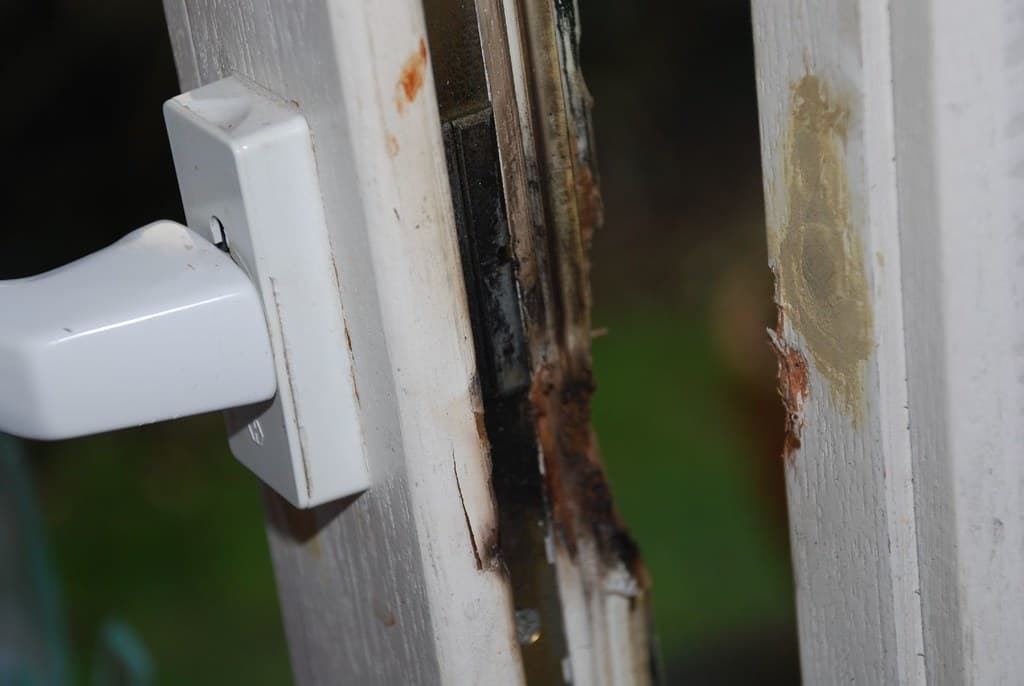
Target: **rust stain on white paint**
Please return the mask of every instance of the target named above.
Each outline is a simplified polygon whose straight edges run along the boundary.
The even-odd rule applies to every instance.
[[[421,38],[418,43],[418,47],[408,58],[403,65],[396,87],[395,101],[398,112],[403,113],[406,105],[412,103],[416,98],[424,83],[428,54],[425,40]]]

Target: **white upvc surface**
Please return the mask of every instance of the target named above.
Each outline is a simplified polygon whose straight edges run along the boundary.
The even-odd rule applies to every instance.
[[[754,21],[770,259],[780,281],[777,293],[784,318],[782,350],[804,356],[811,372],[802,411],[801,445],[786,461],[803,673],[806,683],[1015,683],[1024,667],[1024,459],[1024,313],[1020,293],[1024,278],[1024,38],[1021,3],[911,0],[891,3],[788,0],[755,0]],[[816,292],[815,277],[828,284]]]
[[[180,95],[165,103],[164,112],[187,223],[196,231],[209,233],[209,241],[222,242],[259,290],[274,355],[278,391],[272,401],[228,410],[225,415],[233,454],[294,506],[307,508],[359,493],[368,487],[369,479],[343,307],[337,285],[338,273],[331,252],[312,140],[305,120],[298,107],[239,78],[230,76]]]
[[[490,540],[496,526],[484,440],[478,433],[474,356],[421,4],[410,0],[257,2],[253,0],[168,0],[164,1],[183,90],[236,72],[298,106],[312,131],[326,217],[352,351],[371,484],[369,491],[353,500],[299,517],[279,502],[272,503],[269,535],[296,679],[298,684],[369,683],[521,683],[522,673],[507,580],[495,569],[478,570],[473,546]]]
[[[1001,0],[948,1],[893,3],[892,20],[896,142],[908,358],[911,440],[914,454],[925,656],[929,683],[1018,683],[1024,673],[1024,450],[1024,3]]]
[[[0,282],[0,431],[35,439],[58,440],[134,426],[268,400],[277,388],[271,347],[258,291],[232,259],[200,235],[173,221],[159,221],[135,230],[109,247],[41,275]]]

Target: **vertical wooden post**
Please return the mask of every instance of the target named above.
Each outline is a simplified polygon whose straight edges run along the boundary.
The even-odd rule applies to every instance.
[[[1024,643],[1024,462],[1019,457],[1024,431],[1024,306],[1018,292],[1024,273],[1024,125],[1022,9],[1013,3],[912,0],[898,3],[754,0],[754,18],[770,261],[775,274],[779,324],[772,337],[779,356],[780,390],[789,413],[786,464],[804,679],[809,683],[1008,683],[1021,673]]]

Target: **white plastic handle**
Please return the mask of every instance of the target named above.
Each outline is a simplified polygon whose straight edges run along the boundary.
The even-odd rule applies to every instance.
[[[139,229],[109,247],[70,264],[38,276],[0,282],[0,430],[23,437],[48,440],[68,438],[269,400],[276,392],[275,368],[260,296],[250,279],[226,254],[184,225],[162,220]]]

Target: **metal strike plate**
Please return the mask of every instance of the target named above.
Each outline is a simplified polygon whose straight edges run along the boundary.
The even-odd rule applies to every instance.
[[[345,320],[327,231],[309,128],[297,107],[238,77],[230,77],[176,97],[165,104],[164,112],[188,226],[222,245],[257,285],[267,322],[278,382],[278,394],[269,402],[225,411],[233,455],[297,507],[311,507],[367,489],[369,478],[354,382],[351,352],[346,343]]]

